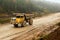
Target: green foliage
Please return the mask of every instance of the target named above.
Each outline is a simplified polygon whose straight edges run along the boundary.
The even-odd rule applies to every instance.
[[[36,40],[46,40],[44,39],[48,40],[48,37],[50,36],[47,35],[43,36]]]
[[[8,12],[8,13],[12,11],[17,12],[29,12],[36,11],[36,12],[41,10],[35,6],[31,3],[31,2],[30,0],[27,4],[26,0],[14,0],[16,1],[10,0],[0,0],[1,7],[2,9],[0,9],[1,12],[3,10],[3,12]]]

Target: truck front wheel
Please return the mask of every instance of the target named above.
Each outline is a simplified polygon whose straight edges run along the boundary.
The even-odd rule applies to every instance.
[[[24,21],[21,25],[21,27],[25,27],[26,25],[26,21]]]
[[[18,27],[18,24],[14,24],[14,27]]]

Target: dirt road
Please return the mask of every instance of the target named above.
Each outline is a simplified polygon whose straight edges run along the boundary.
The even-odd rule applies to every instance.
[[[32,26],[28,26],[21,28],[13,28],[15,27],[11,24],[1,25],[0,28],[0,40],[10,40],[24,34],[25,33],[33,30],[39,27],[41,32],[43,29],[44,31],[44,29],[57,23],[60,22],[60,13],[56,13],[45,17],[39,18],[33,20],[33,25]],[[16,39],[17,40],[19,38]],[[47,27],[44,27],[45,26]],[[21,39],[19,39],[19,40],[20,40]]]

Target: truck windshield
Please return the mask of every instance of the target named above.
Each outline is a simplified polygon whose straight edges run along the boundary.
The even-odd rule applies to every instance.
[[[23,18],[23,16],[16,16],[16,18]]]

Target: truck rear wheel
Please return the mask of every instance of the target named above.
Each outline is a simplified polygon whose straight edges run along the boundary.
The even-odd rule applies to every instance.
[[[31,18],[29,21],[29,25],[32,25],[33,24],[33,20]]]
[[[14,24],[14,27],[18,27],[18,24]]]

